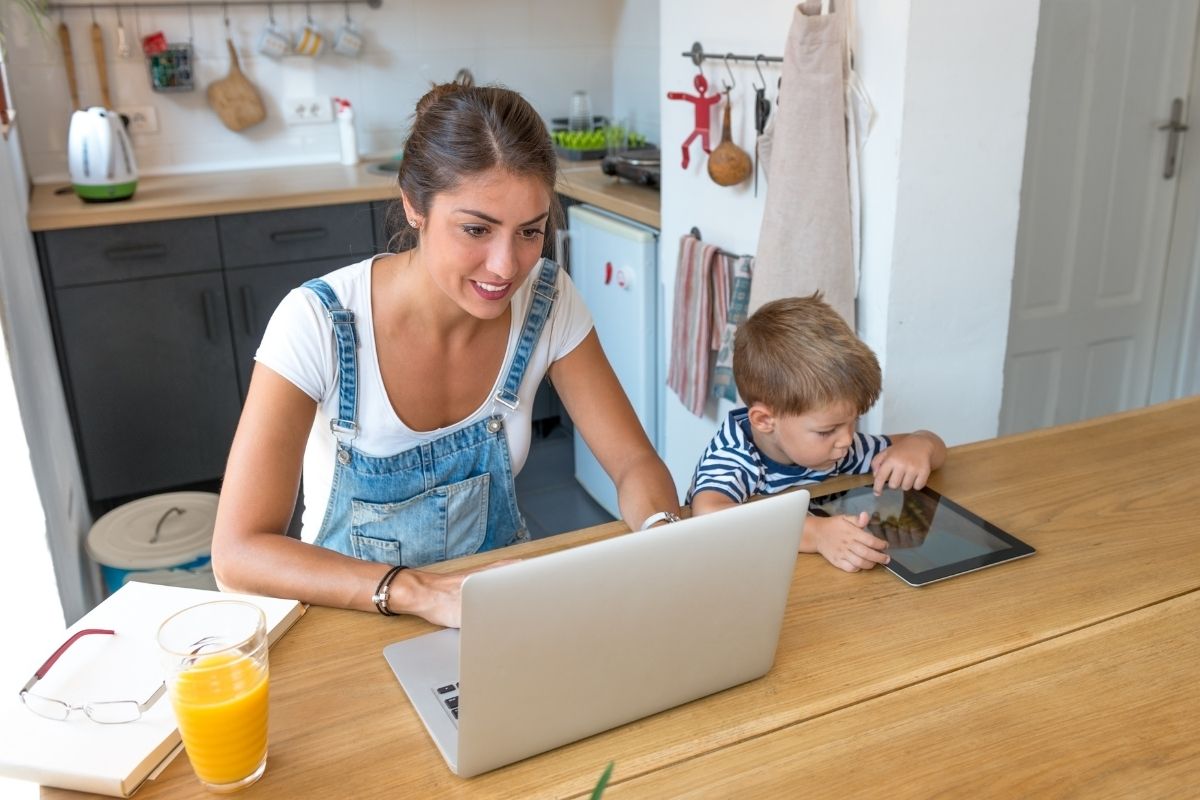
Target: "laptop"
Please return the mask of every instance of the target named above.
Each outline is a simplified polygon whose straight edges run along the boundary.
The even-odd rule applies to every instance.
[[[462,586],[462,630],[447,629],[387,645],[383,654],[451,769],[461,777],[473,776],[763,676],[773,664],[809,499],[808,491],[799,490],[653,529],[608,539],[470,575]]]

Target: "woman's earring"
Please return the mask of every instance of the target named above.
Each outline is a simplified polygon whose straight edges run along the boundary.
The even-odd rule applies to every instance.
[[[409,219],[408,221],[411,227],[415,228],[419,228],[419,223],[417,220],[413,219]]]

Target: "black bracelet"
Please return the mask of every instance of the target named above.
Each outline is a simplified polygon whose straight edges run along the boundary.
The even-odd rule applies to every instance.
[[[381,580],[372,598],[372,601],[381,614],[385,616],[396,616],[400,614],[393,611],[388,608],[388,602],[391,582],[398,573],[408,567],[401,565],[397,565],[390,568]]]

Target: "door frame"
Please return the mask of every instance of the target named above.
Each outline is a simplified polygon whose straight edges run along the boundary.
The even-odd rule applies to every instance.
[[[1200,361],[1200,229],[1200,114],[1192,113],[1200,99],[1200,22],[1198,25],[1188,95],[1185,99],[1185,119],[1191,128],[1183,137],[1176,178],[1178,182],[1162,288],[1158,325],[1153,353],[1148,402],[1152,404],[1187,395],[1200,389],[1200,372],[1195,367]],[[1168,110],[1163,108],[1164,123]]]

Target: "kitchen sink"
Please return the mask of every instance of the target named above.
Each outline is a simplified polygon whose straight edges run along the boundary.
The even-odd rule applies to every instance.
[[[395,176],[398,172],[400,163],[400,159],[388,159],[390,160],[379,162],[374,162],[366,165],[366,171],[374,175],[391,176]]]

